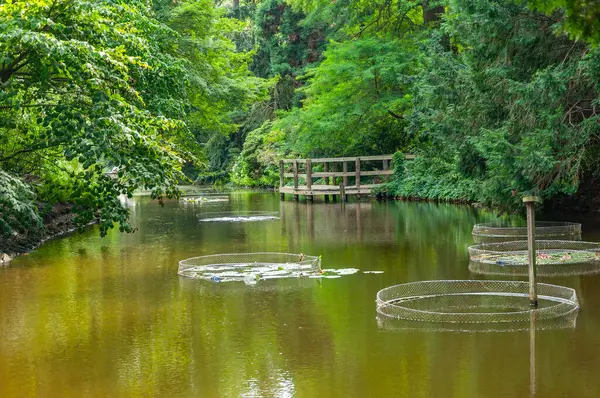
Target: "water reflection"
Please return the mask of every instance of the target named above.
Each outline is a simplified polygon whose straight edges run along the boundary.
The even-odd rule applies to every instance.
[[[538,320],[535,312],[531,312],[530,319],[526,326],[519,323],[495,323],[491,322],[486,324],[468,323],[434,323],[397,319],[384,316],[378,314],[377,319],[378,327],[383,330],[394,332],[407,332],[428,333],[432,332],[467,333],[487,333],[528,332],[529,338],[529,396],[534,398],[537,394],[537,385],[536,344],[536,336],[539,331],[544,331],[562,329],[574,329],[576,326],[576,322],[578,311],[574,311],[566,316],[550,319]],[[554,347],[548,347],[549,350]]]
[[[105,239],[98,238],[96,229],[46,243],[37,251],[0,270],[0,396],[63,396],[65,391],[74,396],[280,396],[511,397],[525,396],[530,392],[528,333],[470,333],[390,332],[378,328],[373,298],[382,287],[420,279],[469,279],[467,247],[472,241],[472,224],[492,220],[495,216],[469,207],[425,203],[367,202],[342,204],[280,202],[277,194],[230,192],[229,201],[197,206],[167,200],[163,208],[143,197],[128,200],[138,232],[127,236],[112,230]],[[600,365],[600,276],[553,279],[555,283],[576,288],[581,302],[577,328],[547,329],[536,334],[535,392],[539,397],[600,396],[600,384],[595,373]],[[323,268],[383,269],[384,274],[356,274],[337,279],[279,281],[265,290],[239,285],[201,285],[176,275],[179,260],[206,254],[257,251],[272,251],[323,255]],[[202,211],[280,211],[281,220],[252,223],[198,223],[197,214]]]
[[[381,330],[399,332],[443,332],[466,333],[497,333],[549,330],[568,329],[572,329],[576,328],[578,309],[566,315],[549,319],[538,320],[534,316],[534,312],[531,313],[530,322],[502,322],[476,323],[441,323],[425,322],[392,318],[378,314],[376,318],[378,326]]]
[[[390,208],[384,204],[369,202],[358,202],[346,204],[316,204],[293,202],[280,202],[280,212],[282,220],[282,232],[293,231],[298,236],[306,236],[309,242],[319,241],[337,245],[343,245],[363,242],[383,244],[396,241],[396,232]]]

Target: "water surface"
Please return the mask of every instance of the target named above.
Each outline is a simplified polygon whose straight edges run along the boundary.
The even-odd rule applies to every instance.
[[[143,196],[127,201],[137,233],[128,235],[113,231],[101,239],[96,228],[48,242],[31,254],[17,259],[8,267],[0,268],[0,397],[45,396],[113,396],[236,397],[240,396],[355,397],[600,397],[600,275],[543,280],[576,288],[582,305],[575,328],[535,331],[535,348],[530,354],[530,332],[476,333],[398,330],[378,326],[375,308],[376,291],[390,285],[417,280],[483,278],[469,273],[467,247],[472,241],[471,230],[474,223],[493,220],[495,216],[470,207],[424,203],[382,202],[372,201],[346,204],[280,202],[277,193],[230,193],[229,202],[197,203],[167,202],[163,208]],[[254,287],[241,284],[214,284],[177,277],[178,260],[210,253],[275,251],[323,255],[323,268],[354,268],[385,271],[381,274],[355,274],[336,279],[275,281]],[[257,222],[198,222],[199,213],[217,211],[280,211],[280,219]],[[583,230],[584,240],[600,240],[600,222],[587,218]]]

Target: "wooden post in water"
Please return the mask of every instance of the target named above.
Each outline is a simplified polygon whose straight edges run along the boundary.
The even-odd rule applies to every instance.
[[[347,197],[345,191],[345,185],[342,183],[340,183],[340,195],[342,203],[346,202],[347,201]]]
[[[284,178],[284,164],[283,160],[280,160],[279,163],[279,170],[280,184],[280,188],[284,187],[285,183]],[[280,200],[285,200],[285,195],[282,191],[280,194]]]
[[[326,162],[324,164],[324,172],[329,172],[329,164],[330,163]],[[329,186],[329,181],[330,179],[327,175],[324,179],[325,185]],[[325,202],[329,202],[329,195],[325,194],[327,195],[324,195],[324,200]]]
[[[314,241],[314,229],[315,231],[314,209],[312,205],[308,205],[307,207],[306,205],[307,217],[307,229],[308,241],[311,245]]]
[[[522,198],[527,208],[527,226],[528,248],[529,278],[529,289],[530,305],[533,307],[537,307],[538,303],[537,298],[536,264],[536,255],[535,232],[535,203],[540,201],[537,196],[527,196]]]
[[[307,194],[307,200],[311,201],[313,200],[312,187],[312,164],[311,159],[307,159],[306,162],[306,174]]]
[[[281,201],[280,203],[280,207],[281,227],[281,231],[284,236],[285,236],[286,230],[286,215],[285,208],[286,204]]]
[[[297,193],[296,192],[298,188],[298,164],[297,160],[294,160],[293,163],[293,170],[294,178],[293,176],[294,182],[294,197],[297,202],[299,198],[299,197]]]
[[[346,161],[343,161],[343,184],[344,186],[348,186],[348,175],[347,177],[348,170],[348,166]]]
[[[530,314],[530,397],[535,397],[536,393],[536,355],[535,357],[536,349],[536,323],[537,311],[531,311]]]

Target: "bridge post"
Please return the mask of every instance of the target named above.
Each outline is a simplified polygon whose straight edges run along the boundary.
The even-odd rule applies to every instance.
[[[348,177],[346,174],[348,173],[348,169],[347,162],[345,161],[343,161],[343,171],[344,175],[343,176],[343,184],[344,186],[348,186]]]
[[[331,169],[331,171],[335,173],[337,169],[336,162],[332,162]],[[334,175],[331,179],[332,185],[336,186],[336,178]],[[334,194],[332,197],[333,202],[336,202],[337,197],[338,196]]]
[[[355,177],[356,183],[355,183],[357,190],[357,199],[360,199],[360,163],[361,161],[359,157],[357,157],[355,161]]]
[[[326,162],[324,164],[324,172],[329,172],[329,164],[330,163]],[[324,179],[325,185],[329,185],[330,178],[327,175]],[[327,195],[324,195],[324,200],[325,202],[329,202],[329,195],[325,194]]]
[[[312,164],[311,159],[306,159],[306,173],[307,193],[307,200],[311,201],[313,200],[312,187]]]
[[[388,159],[384,159],[383,162],[383,169],[384,171],[388,171],[389,167],[389,163]],[[387,182],[389,178],[387,177],[390,177],[386,174],[384,177],[384,181]]]
[[[360,186],[360,162],[361,162],[360,158],[357,157],[355,163],[355,171],[356,187],[359,188]]]
[[[294,160],[293,163],[293,170],[294,178],[293,176],[294,182],[294,197],[297,202],[299,199],[299,195],[297,194],[298,184],[298,164],[297,160]]]

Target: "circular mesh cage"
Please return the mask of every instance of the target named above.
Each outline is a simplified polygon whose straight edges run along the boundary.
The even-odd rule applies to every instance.
[[[600,273],[600,244],[594,242],[572,241],[540,240],[536,242],[536,257],[537,273],[542,276],[578,275]],[[513,242],[491,243],[476,245],[469,247],[470,264],[469,269],[473,272],[482,274],[523,276],[528,274],[528,260],[527,241],[511,241]]]
[[[579,309],[576,293],[573,289],[549,284],[537,284],[538,298],[538,307],[530,308],[528,282],[516,281],[472,280],[434,280],[408,283],[389,287],[379,291],[377,295],[377,311],[380,315],[403,320],[436,323],[510,323],[529,322],[533,313],[538,321],[566,316]]]
[[[254,284],[261,280],[307,276],[320,270],[321,261],[319,257],[299,254],[263,252],[261,253],[243,253],[219,254],[196,257],[180,261],[179,265],[178,274],[185,277],[208,280],[215,282],[243,281],[247,284]]]
[[[376,318],[379,329],[386,331],[403,332],[450,332],[471,333],[494,332],[492,333],[507,332],[515,332],[537,330],[572,329],[576,327],[578,311],[577,309],[571,313],[553,318],[538,320],[535,312],[530,312],[529,322],[525,321],[521,322],[501,322],[479,323],[466,323],[432,322],[400,319],[378,314]]]
[[[278,212],[254,211],[233,211],[231,212],[206,212],[198,215],[198,220],[201,222],[244,222],[261,221],[276,220],[280,218]]]
[[[259,281],[254,284],[234,283],[217,283],[204,281],[200,281],[185,277],[179,278],[179,285],[182,291],[186,291],[216,299],[220,299],[245,293],[250,289],[255,293],[266,293],[270,294],[275,293],[291,293],[306,289],[311,289],[319,286],[323,283],[321,279],[306,278],[302,277],[284,278],[275,279],[267,281]]]
[[[183,196],[178,200],[183,203],[204,204],[224,202],[229,202],[229,196],[221,196],[211,195],[205,194],[207,195],[193,195]]]
[[[570,264],[565,266],[564,264],[553,264],[537,265],[536,275],[546,277],[576,276],[600,274],[600,263],[585,263],[583,264]],[[516,266],[500,266],[493,264],[489,264],[477,262],[469,262],[469,269],[473,274],[504,276],[523,277],[528,276],[528,265]]]
[[[512,225],[505,223],[486,223],[482,224],[476,224],[473,229],[472,233],[475,243],[488,243],[521,240],[527,240],[527,229],[526,225]],[[541,239],[581,240],[581,224],[568,222],[540,221],[535,223],[535,232],[536,238]]]

